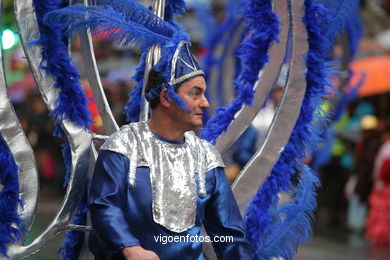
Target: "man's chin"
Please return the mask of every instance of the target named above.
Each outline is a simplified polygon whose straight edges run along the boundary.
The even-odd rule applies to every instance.
[[[201,128],[203,126],[203,122],[202,118],[198,120],[197,119],[194,125],[196,128]]]
[[[190,129],[187,130],[189,131],[193,131],[197,134],[199,133],[203,125],[203,122],[201,121],[199,122],[195,122],[192,124],[191,124]]]

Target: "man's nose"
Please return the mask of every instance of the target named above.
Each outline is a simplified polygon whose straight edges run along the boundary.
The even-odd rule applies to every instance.
[[[200,107],[205,109],[209,108],[209,103],[205,95],[203,95],[202,100],[200,106]]]

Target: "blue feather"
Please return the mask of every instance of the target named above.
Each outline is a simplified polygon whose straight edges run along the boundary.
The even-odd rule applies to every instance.
[[[314,0],[306,0],[304,4],[305,6],[305,12],[303,20],[306,26],[308,34],[309,49],[306,59],[307,70],[306,75],[307,87],[300,114],[291,135],[288,143],[285,147],[277,163],[251,203],[248,208],[245,224],[247,231],[248,238],[255,247],[263,250],[267,250],[263,245],[264,239],[271,230],[278,227],[272,222],[275,217],[269,210],[277,205],[278,201],[277,193],[281,191],[287,192],[294,188],[291,183],[291,179],[301,167],[301,161],[305,159],[307,152],[312,152],[320,138],[326,116],[321,107],[325,98],[329,93],[329,88],[333,88],[329,79],[332,71],[327,62],[333,42],[326,38],[321,26],[321,19],[331,21],[333,18],[324,6],[316,3]],[[304,234],[312,227],[309,225],[303,226],[299,223],[296,223]],[[291,246],[298,246],[298,242],[302,242],[302,237],[295,238],[291,236],[296,242],[289,244],[291,250]],[[290,208],[297,214],[301,213],[301,208]],[[295,230],[297,226],[291,225],[287,231]],[[276,252],[293,252],[293,250],[286,251],[281,248]],[[338,32],[332,31],[335,35]],[[328,37],[334,37],[333,34]],[[292,258],[291,254],[288,258]]]
[[[310,227],[313,219],[313,212],[316,208],[317,204],[316,197],[316,190],[319,186],[319,180],[316,175],[312,172],[310,168],[302,163],[300,163],[302,175],[295,195],[289,203],[281,206],[275,210],[274,228],[264,235],[262,245],[257,251],[257,255],[262,259],[270,259],[273,257],[280,257],[284,259],[292,259],[300,243],[307,241],[310,237],[312,231]]]
[[[57,120],[68,119],[77,124],[89,130],[90,116],[90,112],[86,106],[87,100],[81,87],[77,70],[68,56],[68,50],[66,40],[64,40],[62,33],[58,26],[53,25],[53,27],[45,26],[43,23],[43,18],[45,14],[61,6],[61,1],[57,0],[46,0],[42,1],[34,0],[33,2],[39,27],[41,39],[34,43],[43,45],[42,53],[43,59],[41,63],[41,68],[47,72],[47,73],[56,77],[56,81],[54,87],[61,90],[56,104],[57,104],[52,114]]]
[[[326,8],[328,15],[317,17],[321,31],[324,33],[324,38],[333,43],[337,35],[343,32],[350,19],[357,19],[351,17],[356,14],[356,0],[317,0],[316,3],[318,5],[323,7],[321,8]],[[333,45],[329,45],[329,49],[325,50],[330,56],[333,49]],[[332,18],[330,21],[327,16],[331,16]]]
[[[349,92],[344,94],[341,98],[341,100],[338,104],[329,122],[329,126],[322,135],[322,145],[317,148],[313,153],[311,164],[312,169],[316,170],[330,161],[331,155],[334,140],[335,132],[333,128],[333,125],[340,120],[349,103],[354,100],[357,96],[360,89],[365,81],[366,75],[364,72],[360,77],[360,78],[357,84],[352,86],[346,86]]]
[[[253,32],[243,42],[239,47],[238,52],[241,63],[242,70],[234,82],[234,89],[237,96],[230,105],[216,109],[216,115],[209,119],[201,134],[202,138],[214,143],[217,138],[224,132],[233,119],[237,111],[240,110],[243,104],[250,105],[253,99],[254,93],[253,88],[254,84],[258,78],[258,71],[267,63],[269,58],[267,53],[271,43],[277,41],[277,37],[279,33],[279,22],[272,10],[272,4],[270,0],[260,0],[262,1],[247,0],[242,11],[242,16],[248,19],[247,30]]]
[[[124,112],[127,117],[126,119],[132,122],[136,122],[139,121],[139,115],[142,95],[143,81],[145,70],[145,61],[147,52],[144,52],[140,59],[140,64],[137,66],[136,73],[133,79],[137,82],[132,91],[128,102],[125,107],[125,112]],[[171,60],[176,49],[179,43],[184,40],[187,41],[189,40],[189,36],[184,32],[176,32],[172,38],[161,50],[161,56],[158,62],[154,67],[155,71],[160,73],[163,78],[168,79],[170,78],[171,66]],[[174,93],[170,96],[175,102],[180,101],[180,98]],[[182,102],[178,102],[180,107],[185,107]],[[165,82],[167,88],[169,87],[167,82]]]
[[[343,95],[340,102],[339,103],[336,108],[334,114],[332,118],[332,123],[340,120],[344,112],[348,105],[351,101],[355,100],[358,95],[359,91],[365,82],[367,75],[367,73],[362,73],[360,76],[359,81],[354,85],[348,85],[345,89],[349,91]],[[350,75],[352,75],[355,73],[351,70]]]
[[[188,37],[183,37],[184,33],[182,27],[174,21],[174,16],[180,16],[181,14],[186,12],[186,8],[184,0],[167,0],[165,3],[165,14],[164,19],[173,26],[176,30],[176,32],[173,36],[173,40],[169,42],[168,46],[165,46],[162,51],[162,56],[159,61],[159,71],[162,71],[164,75],[169,77],[168,73],[170,72],[168,56],[173,54],[173,46],[181,39],[188,39]],[[142,97],[143,81],[145,70],[145,62],[147,51],[143,51],[141,56],[139,65],[137,66],[136,73],[132,79],[137,83],[133,88],[128,101],[125,107],[124,113],[126,116],[126,120],[131,122],[135,122],[139,121],[139,117],[141,101]],[[105,2],[109,2],[109,0],[104,0]],[[116,5],[112,6],[115,8]]]
[[[19,191],[18,168],[8,147],[0,135],[0,183],[3,187],[0,190],[0,255],[8,258],[7,251],[7,246],[12,243],[17,242],[23,242],[22,234],[25,230],[22,217],[18,213],[18,206],[23,206],[22,202],[19,198]]]
[[[186,103],[180,97],[175,91],[175,87],[173,86],[169,86],[168,89],[167,93],[167,97],[171,99],[177,103],[180,108],[186,110],[191,111],[188,107]]]
[[[68,56],[68,39],[64,36],[62,31],[63,25],[54,24],[46,25],[43,22],[43,17],[49,12],[62,7],[67,4],[67,1],[55,0],[33,0],[37,20],[40,34],[40,39],[34,43],[42,45],[42,55],[41,68],[46,71],[49,75],[53,75],[56,79],[54,87],[59,89],[59,96],[56,102],[56,106],[52,114],[57,120],[57,122],[63,119],[69,119],[76,124],[89,130],[90,118],[90,113],[86,105],[87,100],[81,87],[77,70]],[[70,176],[71,162],[71,156],[69,143],[67,141],[62,147],[67,173],[65,182],[66,184]],[[63,259],[72,259],[76,260],[81,248],[82,241],[78,240],[70,241],[66,240],[65,244],[71,244],[75,246],[67,249],[73,254]],[[64,134],[58,123],[54,134],[66,139]]]
[[[69,36],[71,32],[82,31],[87,29],[91,30],[92,34],[98,34],[108,40],[110,40],[122,45],[128,45],[141,50],[146,50],[154,45],[162,46],[168,42],[169,42],[170,38],[159,33],[156,33],[141,25],[128,19],[121,13],[116,11],[110,6],[102,6],[98,8],[92,7],[87,7],[78,3],[77,5],[53,11],[45,15],[44,22],[48,25],[62,25],[67,28],[66,32]]]
[[[95,5],[105,6],[109,6],[117,12],[121,13],[126,19],[126,20],[135,22],[150,30],[155,33],[169,37],[171,37],[176,30],[174,26],[162,19],[155,15],[152,11],[140,4],[134,0],[118,0],[114,1],[110,0],[91,0],[91,3]]]

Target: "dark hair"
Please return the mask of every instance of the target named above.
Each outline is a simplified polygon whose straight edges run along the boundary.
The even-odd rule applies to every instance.
[[[147,83],[145,89],[145,93],[147,93],[153,89],[155,87],[166,81],[165,80],[164,77],[162,77],[160,72],[156,72],[153,68],[149,71]],[[150,106],[151,110],[155,109],[160,102],[159,98],[157,98],[149,102]]]

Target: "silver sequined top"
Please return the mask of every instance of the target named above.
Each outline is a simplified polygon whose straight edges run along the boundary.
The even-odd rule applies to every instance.
[[[174,232],[182,232],[189,229],[194,226],[196,214],[196,201],[197,192],[196,187],[198,183],[198,195],[203,197],[206,193],[205,184],[205,173],[210,170],[217,167],[225,167],[220,155],[212,145],[206,141],[199,138],[192,132],[185,132],[185,142],[181,144],[174,144],[163,141],[156,137],[150,130],[148,126],[144,121],[123,126],[120,130],[112,135],[103,145],[100,149],[113,151],[124,155],[129,158],[129,187],[135,187],[136,167],[149,167],[153,201],[152,204],[153,218],[155,222]]]

